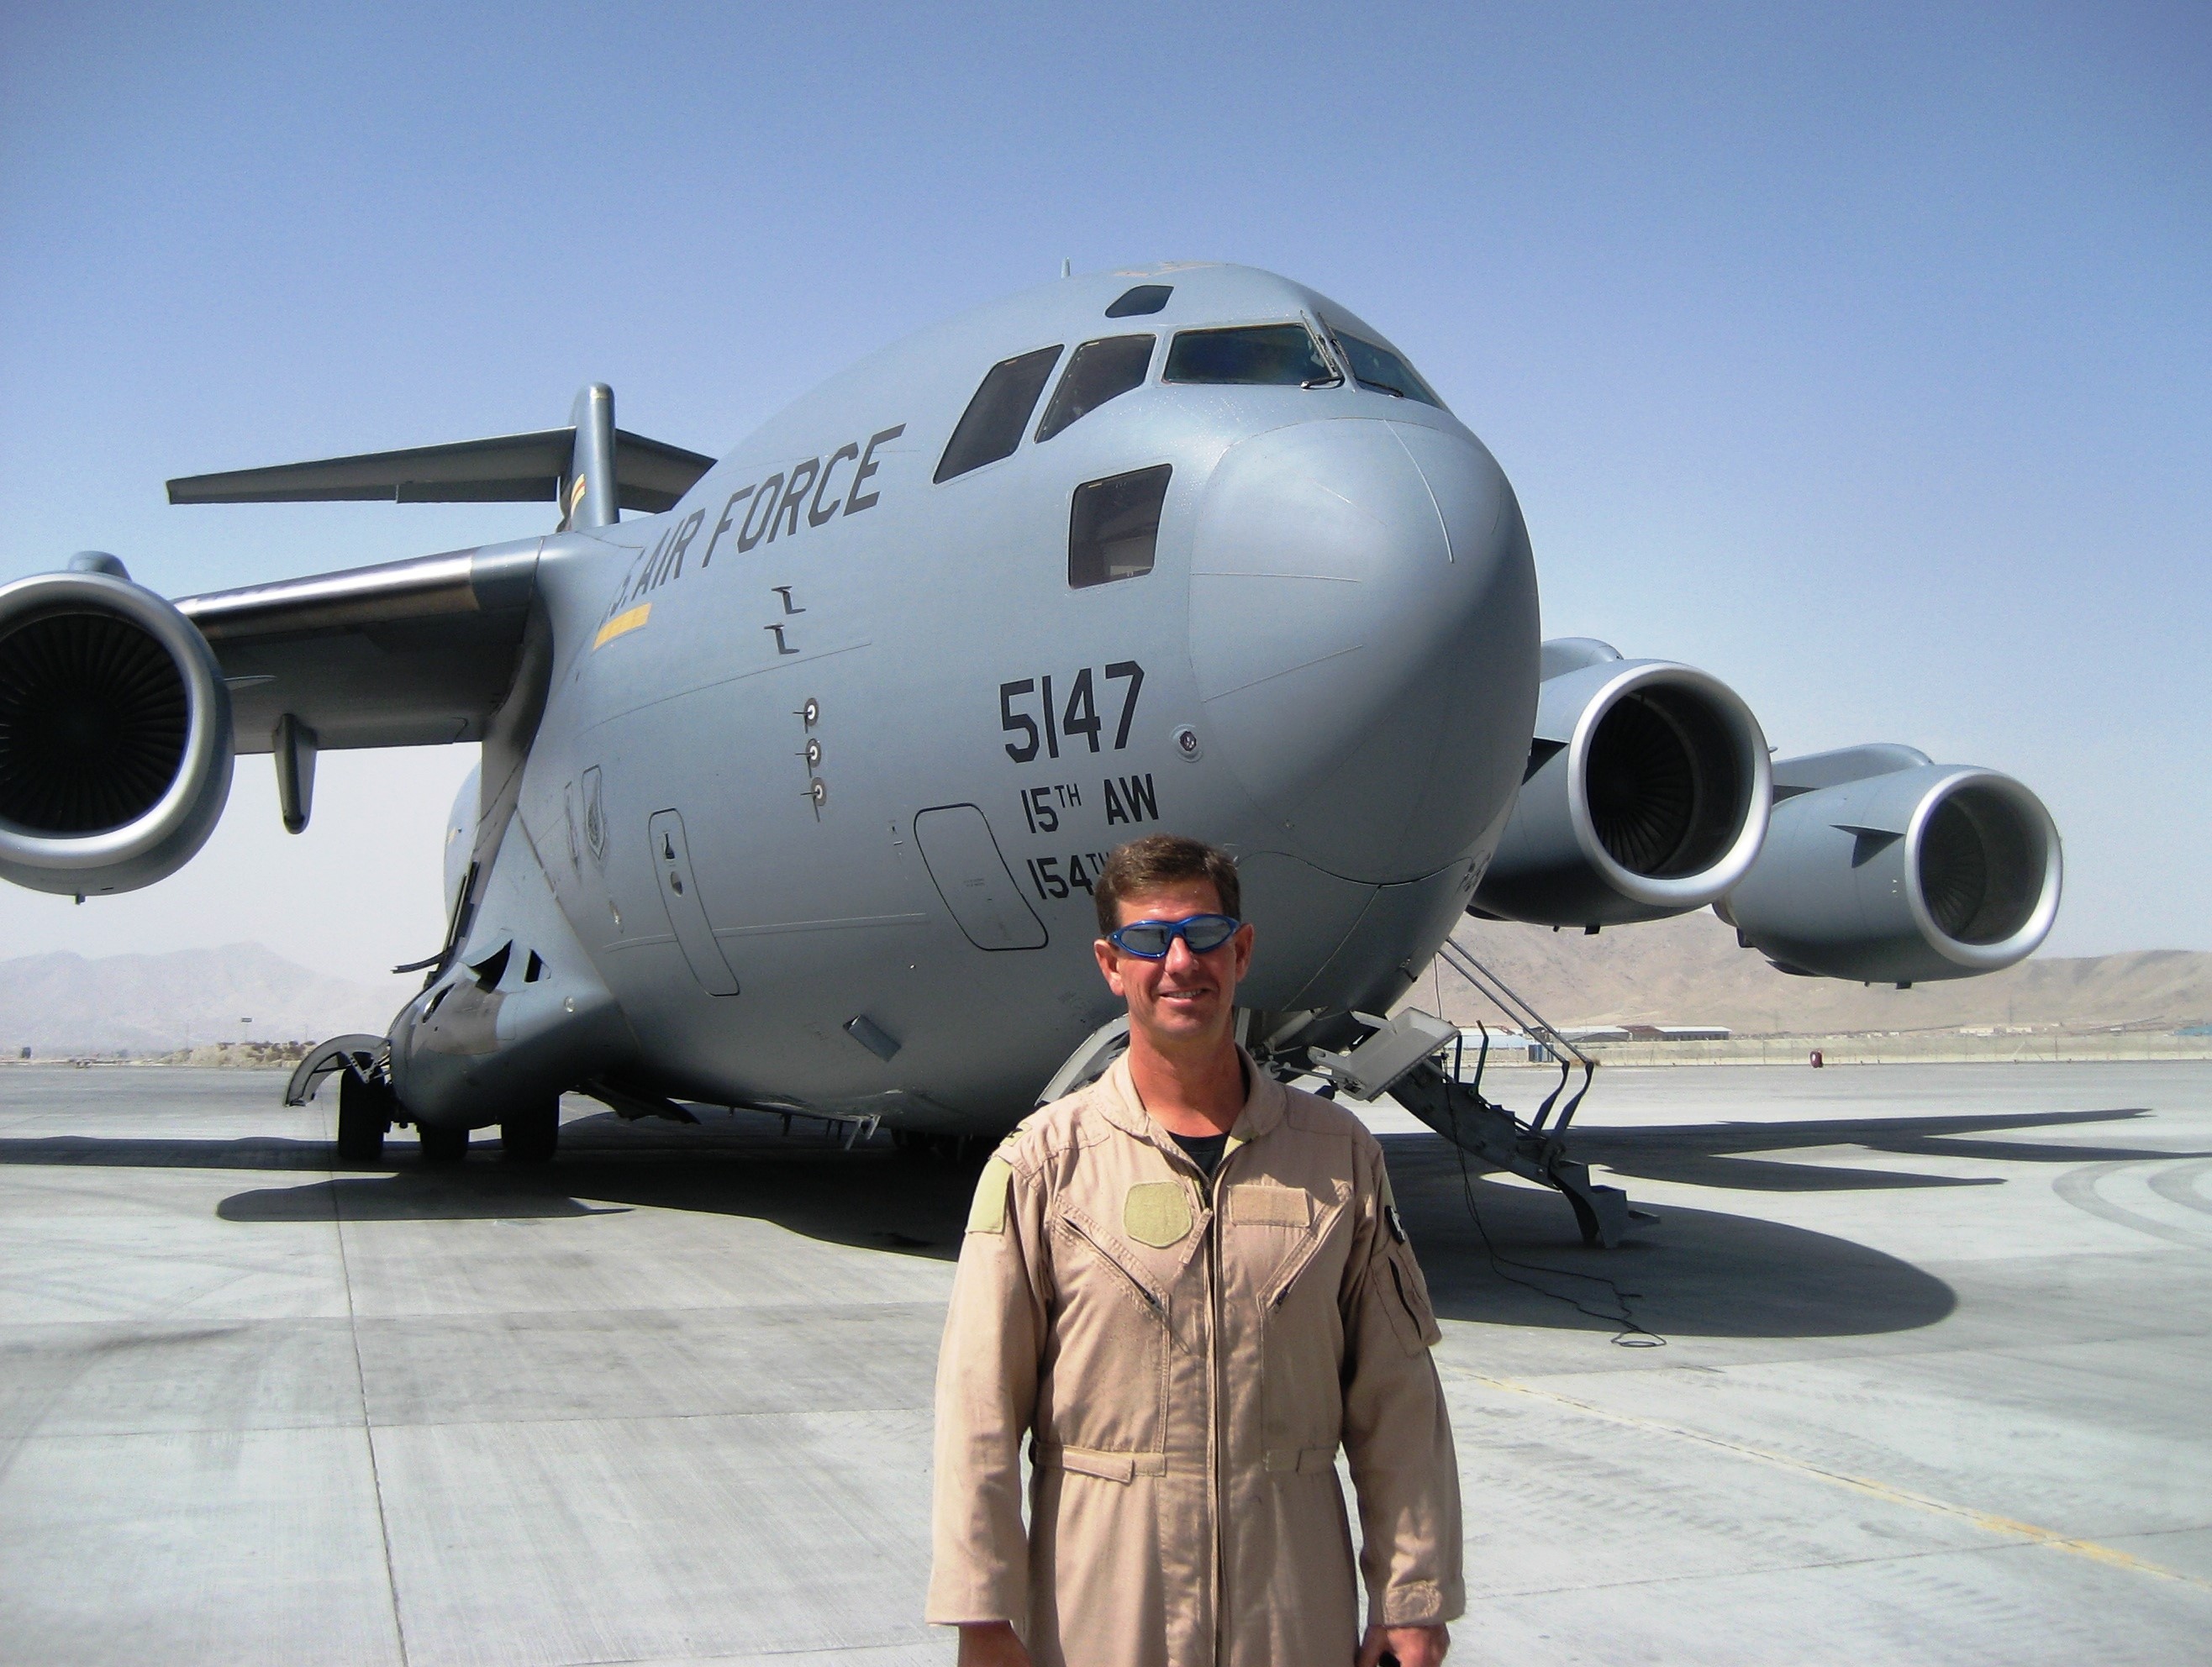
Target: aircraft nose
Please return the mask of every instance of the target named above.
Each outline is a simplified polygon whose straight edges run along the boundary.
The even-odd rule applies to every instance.
[[[1205,719],[1202,743],[1219,753],[1271,824],[1259,849],[1282,849],[1343,878],[1383,883],[1426,876],[1461,856],[1509,803],[1524,762],[1537,690],[1538,615],[1534,567],[1517,504],[1497,463],[1472,435],[1407,423],[1346,419],[1296,425],[1243,440],[1224,454],[1207,484],[1194,530],[1189,612],[1192,653]]]

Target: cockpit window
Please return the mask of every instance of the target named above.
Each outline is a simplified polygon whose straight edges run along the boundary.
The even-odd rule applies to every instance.
[[[1105,316],[1109,318],[1155,314],[1163,309],[1172,293],[1172,285],[1145,284],[1133,287],[1125,292],[1106,308]]]
[[[1297,324],[1180,331],[1174,338],[1163,379],[1167,382],[1299,386],[1334,383],[1339,379],[1305,326]]]
[[[1076,349],[1047,407],[1035,438],[1046,441],[1103,403],[1140,385],[1146,376],[1156,337],[1147,334],[1103,338],[1083,343]]]
[[[1000,362],[987,374],[955,429],[933,479],[938,484],[1012,454],[1017,448],[1042,389],[1063,349],[1055,344]]]
[[[1398,354],[1336,328],[1331,333],[1360,386],[1407,398],[1443,409],[1442,402]]]
[[[1172,466],[1162,464],[1083,484],[1075,488],[1071,505],[1068,576],[1071,588],[1085,588],[1149,573],[1154,567],[1158,526]]]

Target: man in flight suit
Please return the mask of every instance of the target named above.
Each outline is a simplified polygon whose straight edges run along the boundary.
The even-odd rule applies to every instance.
[[[1129,1049],[1100,1081],[1026,1118],[986,1166],[972,1204],[938,1368],[931,1622],[959,1626],[962,1667],[1373,1667],[1387,1652],[1407,1667],[1440,1662],[1463,1601],[1459,1488],[1452,1437],[1429,1348],[1438,1337],[1422,1277],[1399,1221],[1378,1143],[1352,1113],[1267,1077],[1233,1040],[1234,996],[1254,949],[1232,863],[1198,841],[1156,834],[1113,852],[1096,883],[1100,970],[1130,1009]],[[1361,1637],[1348,1525],[1334,1461],[1341,1445],[1358,1498],[1370,1624]],[[1034,1466],[1024,1528],[1020,1452],[1027,1435]]]

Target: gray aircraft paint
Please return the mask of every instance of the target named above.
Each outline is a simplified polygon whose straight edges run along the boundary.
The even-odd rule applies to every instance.
[[[453,977],[508,942],[541,952],[561,986],[577,953],[591,1015],[611,1002],[630,1034],[593,1065],[680,1096],[877,1113],[922,1128],[1003,1127],[1114,1004],[1091,962],[1091,900],[1070,877],[1129,836],[1164,827],[1203,834],[1238,853],[1261,944],[1245,997],[1259,1007],[1387,1005],[1449,929],[1495,841],[1525,754],[1537,679],[1534,569],[1512,490],[1481,444],[1447,412],[1358,387],[1163,386],[1158,350],[1147,381],[1045,441],[939,485],[930,480],[947,438],[988,367],[1024,350],[1147,330],[1315,318],[1375,334],[1310,291],[1259,271],[1218,266],[1070,279],[977,311],[872,355],[774,418],[664,513],[544,540],[536,579],[555,648],[544,708],[519,788],[516,840],[504,840]],[[1151,573],[1080,591],[1067,584],[1068,500],[1076,484],[1164,462],[1173,468]],[[738,996],[714,995],[672,923],[651,835],[655,815],[680,814],[697,905]],[[453,1071],[398,1035],[393,1068],[403,1097],[434,1117],[495,1121],[499,1107],[480,1069]],[[961,882],[984,877],[998,918],[980,947],[924,858],[916,815],[969,804]],[[1012,760],[1000,685],[1033,683],[1012,706],[1042,728],[1044,681],[1059,710],[1033,761]],[[1164,312],[1109,322],[1105,306],[1148,276],[1176,286]],[[1101,731],[1071,737],[1060,720],[1085,673]],[[593,782],[605,850],[568,825],[584,782]],[[856,1016],[902,1044],[886,1061],[847,1028]],[[1124,745],[1115,746],[1130,679],[1106,669],[1143,667]],[[995,880],[970,861],[984,830],[1005,861]]]

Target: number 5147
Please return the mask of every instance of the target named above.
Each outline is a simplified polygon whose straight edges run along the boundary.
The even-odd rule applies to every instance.
[[[1050,758],[1059,759],[1063,738],[1083,737],[1092,754],[1102,751],[1101,736],[1104,726],[1097,711],[1097,688],[1092,669],[1085,667],[1074,675],[1063,706],[1056,706],[1054,680],[1050,674],[1000,684],[1001,731],[1024,739],[1005,743],[1005,750],[1011,760],[1022,764],[1037,758],[1041,745]],[[1132,660],[1106,664],[1102,674],[1107,684],[1124,684],[1111,746],[1115,751],[1126,749],[1145,674],[1140,665]],[[1106,690],[1109,702],[1114,690]]]

